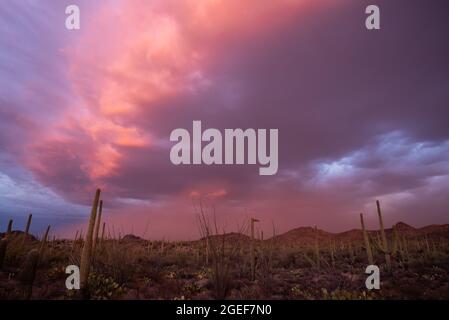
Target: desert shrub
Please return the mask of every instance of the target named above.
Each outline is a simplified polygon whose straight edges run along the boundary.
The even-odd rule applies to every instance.
[[[20,235],[16,235],[5,240],[8,242],[6,253],[4,260],[4,266],[9,267],[17,267],[21,265],[24,261],[26,256],[29,251],[35,248],[38,248],[39,243],[36,241],[24,241],[24,237]]]
[[[116,299],[121,297],[125,293],[125,289],[111,278],[100,274],[92,273],[89,276],[89,288],[90,298],[97,300]]]
[[[191,297],[197,294],[201,291],[201,287],[200,289],[194,282],[189,282],[191,283],[186,283],[183,288],[183,290],[184,294],[188,297]]]
[[[290,296],[294,299],[312,300],[313,299],[313,295],[307,290],[301,288],[300,285],[294,285],[294,286],[290,288]]]
[[[139,249],[131,246],[122,246],[116,241],[112,241],[103,244],[103,248],[97,251],[94,257],[94,262],[93,266],[96,273],[99,274],[103,274],[112,277],[118,284],[123,284],[132,279],[132,278],[135,273],[136,261],[139,256]]]
[[[251,285],[246,285],[242,286],[238,292],[236,294],[236,298],[242,300],[260,300],[265,298],[265,295],[262,288],[258,285],[257,284],[253,284]]]

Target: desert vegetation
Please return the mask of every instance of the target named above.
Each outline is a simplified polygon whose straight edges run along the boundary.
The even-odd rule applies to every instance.
[[[326,232],[315,227],[302,227],[277,235],[274,225],[271,234],[265,240],[264,233],[256,232],[257,218],[251,218],[234,233],[228,233],[218,225],[213,208],[207,210],[200,205],[198,209],[198,219],[199,239],[195,241],[181,241],[175,242],[147,240],[131,234],[125,235],[105,234],[105,224],[102,220],[102,211],[101,191],[96,191],[86,233],[77,230],[73,240],[50,238],[50,225],[40,239],[30,234],[31,214],[23,231],[14,229],[14,222],[10,220],[4,233],[0,233],[0,299],[338,299],[449,299],[449,225],[434,225],[418,229],[401,222],[397,223],[391,228],[384,227],[380,201],[376,202],[379,224],[375,231],[365,225],[363,213],[353,219],[360,218],[360,229],[334,234]],[[367,290],[365,284],[365,268],[371,264],[379,265],[381,272],[381,290]],[[67,290],[65,284],[68,275],[65,271],[68,265],[80,266],[81,290]]]

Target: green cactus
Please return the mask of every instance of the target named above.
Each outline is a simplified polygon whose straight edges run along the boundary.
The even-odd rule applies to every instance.
[[[319,271],[320,267],[320,250],[318,240],[318,233],[316,225],[314,229],[315,231],[315,237],[314,250],[316,262],[316,266]]]
[[[88,229],[83,247],[81,258],[80,273],[80,280],[81,288],[83,291],[83,295],[87,297],[88,291],[88,282],[90,269],[92,258],[92,248],[94,228],[97,212],[101,190],[97,189],[93,203],[91,214],[89,222]]]
[[[107,223],[103,222],[102,231],[101,237],[101,241],[99,242],[103,242],[104,240],[105,232],[105,228],[106,224]]]
[[[32,214],[29,214],[27,222],[25,231],[25,235],[28,235],[29,234],[29,230],[31,225],[32,218]]]
[[[398,231],[396,225],[394,225],[393,228],[393,242],[391,252],[392,256],[395,256],[398,252],[401,253],[401,243]]]
[[[384,254],[387,268],[388,271],[391,271],[391,251],[389,250],[388,243],[384,227],[381,210],[380,206],[380,202],[376,199],[376,203],[379,221],[380,226],[381,238],[382,242],[383,243],[379,244],[379,247]]]
[[[99,212],[96,222],[94,234],[92,248],[92,253],[95,254],[95,252],[98,240],[100,226],[101,218],[102,214],[103,202],[104,201],[100,200],[99,205]]]
[[[50,228],[50,224],[47,228],[43,238],[41,242],[41,245],[39,250],[39,254],[41,257],[45,248],[45,245],[47,241]]]
[[[8,223],[8,225],[6,235],[8,236],[12,233],[12,229],[13,221],[11,218]]]
[[[254,228],[254,224],[257,222],[259,222],[259,220],[252,218],[251,218],[250,222],[251,232],[250,251],[250,265],[251,269],[250,280],[253,281],[255,280],[255,267],[256,269],[255,262],[255,245],[254,240],[255,242]]]
[[[367,231],[366,231],[364,222],[363,215],[364,214],[360,213],[360,217],[362,230],[364,239],[365,247],[367,254],[369,266],[374,264],[374,261],[371,247],[370,242]]]
[[[32,294],[32,289],[34,281],[39,260],[39,252],[37,249],[33,249],[29,251],[26,257],[25,262],[21,271],[18,277],[19,280],[22,285],[23,292],[25,299],[30,299]]]

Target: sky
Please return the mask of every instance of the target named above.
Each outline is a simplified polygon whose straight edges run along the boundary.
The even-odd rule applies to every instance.
[[[96,188],[101,188],[108,233],[132,233],[154,239],[196,239],[199,235],[196,218],[201,206],[210,217],[214,211],[221,228],[227,232],[235,231],[251,217],[259,218],[258,228],[269,234],[274,223],[277,234],[301,226],[315,226],[333,233],[359,227],[358,213],[364,212],[369,228],[377,228],[375,200],[380,199],[386,225],[402,221],[417,227],[432,224],[449,223],[449,36],[448,3],[444,0],[423,1],[297,0],[114,0],[100,1],[2,0],[0,7],[0,230],[5,229],[8,219],[14,219],[14,228],[21,229],[29,212],[34,213],[33,232],[40,234],[49,223],[55,235],[72,238],[75,232],[85,227]],[[193,120],[201,120],[204,128],[275,128],[279,130],[279,170],[275,176],[260,176],[255,165],[211,166],[175,166],[170,161],[170,132],[177,128],[191,129]],[[381,29],[368,31],[365,27],[365,8],[374,2],[381,10]],[[79,5],[81,13],[81,30],[67,30],[65,8],[71,4]]]

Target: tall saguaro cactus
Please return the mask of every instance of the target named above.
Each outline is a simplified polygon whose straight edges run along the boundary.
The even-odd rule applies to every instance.
[[[27,222],[25,231],[25,235],[28,235],[29,234],[29,230],[31,225],[32,218],[32,214],[29,214]]]
[[[103,202],[104,201],[100,200],[99,205],[99,212],[98,217],[96,220],[95,230],[94,235],[92,249],[93,255],[95,252],[95,251],[98,241],[99,232],[101,219],[102,215]]]
[[[386,263],[387,269],[389,272],[391,269],[391,259],[390,252],[388,247],[388,243],[384,227],[381,210],[379,200],[376,200],[376,203],[379,221],[381,234],[382,245],[381,250],[384,252],[385,256]]]
[[[367,254],[369,266],[374,264],[373,260],[373,256],[369,239],[365,226],[364,222],[363,215],[364,214],[360,213],[360,217],[362,230],[364,239],[365,247]]]
[[[259,222],[259,220],[252,218],[251,219],[250,223],[251,233],[250,252],[250,257],[251,271],[250,269],[251,275],[250,274],[251,281],[254,281],[255,279],[255,245],[254,240],[255,242],[254,235],[254,224],[257,222]]]
[[[42,239],[41,244],[39,251],[39,256],[42,256],[45,246],[46,243],[48,239],[49,229],[50,231],[50,224],[47,228],[45,233]]]
[[[12,229],[13,221],[11,218],[8,223],[7,232],[6,231],[7,235],[10,235],[12,233]]]
[[[86,292],[88,285],[88,279],[89,275],[92,256],[92,249],[94,228],[100,196],[101,190],[97,189],[93,203],[92,209],[87,232],[85,238],[84,244],[81,257],[80,274],[80,284],[82,289]]]
[[[21,271],[18,276],[18,278],[22,285],[23,294],[25,299],[30,299],[32,295],[32,289],[39,261],[40,255],[38,249],[32,249],[27,255]]]
[[[314,228],[315,237],[314,248],[316,262],[316,266],[319,271],[320,268],[320,259],[321,261],[320,255],[320,251],[318,239],[318,230],[316,225]]]
[[[107,223],[103,222],[102,231],[101,238],[101,242],[105,241],[104,240],[105,232],[105,228],[106,224]]]

